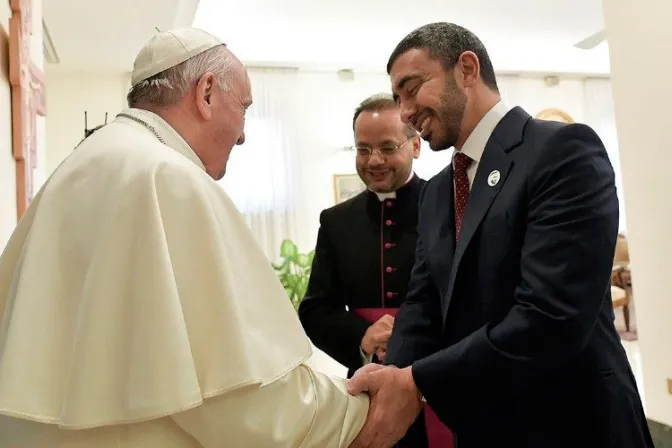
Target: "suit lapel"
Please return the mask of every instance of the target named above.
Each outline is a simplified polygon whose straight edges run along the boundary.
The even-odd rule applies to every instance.
[[[504,185],[513,164],[508,153],[522,142],[524,126],[531,117],[520,108],[516,107],[509,112],[500,122],[493,132],[486,145],[473,182],[465,212],[460,239],[455,245],[454,254],[450,271],[448,287],[446,296],[442,304],[445,319],[454,290],[456,277],[463,257],[472,239],[495,199]],[[494,172],[499,172],[499,181],[491,187],[488,180]]]

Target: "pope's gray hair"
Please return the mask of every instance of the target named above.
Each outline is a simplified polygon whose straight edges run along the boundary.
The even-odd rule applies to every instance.
[[[129,107],[147,106],[161,108],[173,106],[179,102],[184,96],[198,81],[202,76],[208,72],[215,74],[217,82],[221,88],[227,91],[231,90],[230,78],[231,70],[235,65],[235,57],[223,44],[201,53],[174,67],[168,69],[140,82],[131,88],[127,96],[127,102]]]

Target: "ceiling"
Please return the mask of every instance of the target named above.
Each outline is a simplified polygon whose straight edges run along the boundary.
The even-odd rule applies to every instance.
[[[418,2],[403,0],[237,0],[201,0],[194,24],[222,37],[236,54],[248,63],[299,66],[326,66],[336,68],[383,71],[390,53],[398,41],[415,27],[431,22],[446,21],[461,24],[476,33],[485,42],[497,71],[609,73],[608,47],[604,43],[592,50],[579,50],[572,46],[579,41],[603,29],[602,0],[425,0]]]
[[[109,71],[130,72],[135,57],[144,44],[156,33],[155,27],[162,29],[191,25],[198,5],[198,0],[115,0],[109,1],[73,0],[43,0],[43,18],[60,62],[48,66],[53,70],[90,72]]]
[[[111,70],[130,71],[136,53],[145,41],[155,33],[154,26],[163,29],[192,23],[221,37],[238,56],[249,65],[286,66],[321,69],[348,69],[382,72],[392,49],[403,36],[416,27],[429,22],[448,21],[461,24],[475,32],[485,42],[496,69],[501,72],[520,72],[606,74],[610,71],[606,42],[591,50],[578,50],[572,45],[603,28],[602,0],[594,0],[424,0],[415,7],[407,0],[202,0],[122,0],[94,2],[83,0],[44,0],[44,18],[61,61],[59,69],[88,71]]]

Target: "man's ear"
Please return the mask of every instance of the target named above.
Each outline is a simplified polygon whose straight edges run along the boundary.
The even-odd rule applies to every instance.
[[[472,87],[478,83],[480,79],[480,63],[476,54],[470,51],[464,51],[459,57],[455,68],[458,80],[459,83],[466,87]]]
[[[421,146],[421,140],[419,136],[420,135],[417,135],[413,137],[411,141],[412,145],[412,150],[413,158],[416,159],[420,156]]]

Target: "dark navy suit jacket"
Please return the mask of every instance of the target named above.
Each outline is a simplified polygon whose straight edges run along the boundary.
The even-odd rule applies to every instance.
[[[500,121],[488,141],[476,173],[465,214],[460,240],[455,243],[452,165],[429,181],[420,199],[417,249],[407,297],[397,317],[385,362],[401,367],[411,365],[415,382],[439,417],[456,431],[458,448],[505,446],[544,448],[567,447],[641,448],[653,446],[633,375],[616,331],[610,295],[610,279],[618,228],[619,212],[614,173],[603,144],[592,129],[582,124],[565,124],[535,120],[520,108],[514,108]],[[500,172],[500,180],[492,187],[487,179],[494,170]]]

